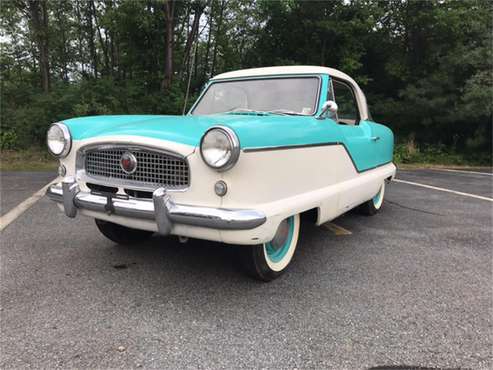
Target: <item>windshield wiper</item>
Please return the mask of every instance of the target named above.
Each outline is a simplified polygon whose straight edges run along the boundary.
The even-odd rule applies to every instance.
[[[305,116],[305,114],[284,109],[279,109],[268,111],[263,111],[255,110],[247,108],[234,108],[234,109],[224,112],[221,113],[223,114],[238,113],[251,113],[267,115],[271,114],[284,115],[290,115]]]
[[[297,112],[284,109],[275,109],[277,110],[267,111],[266,113],[278,114],[287,115],[291,115],[304,116],[306,115],[298,112]]]
[[[222,112],[221,113],[221,114],[238,113],[250,113],[263,114],[267,114],[270,112],[267,112],[256,110],[245,108],[235,108],[228,111]]]

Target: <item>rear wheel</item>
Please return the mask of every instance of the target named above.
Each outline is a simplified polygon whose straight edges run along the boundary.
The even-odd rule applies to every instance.
[[[127,227],[110,222],[97,219],[95,219],[96,224],[100,232],[106,237],[112,241],[119,244],[127,244],[125,245],[133,244],[144,241],[148,239],[152,236],[153,232],[149,231],[142,230],[129,228]]]
[[[359,208],[362,214],[370,216],[375,215],[381,208],[383,204],[384,199],[385,187],[385,181],[384,181],[381,186],[378,192],[373,198],[366,202],[362,204]]]
[[[298,243],[300,227],[300,215],[295,215],[286,219],[281,222],[272,241],[260,245],[249,247],[239,247],[242,254],[242,259],[248,273],[255,278],[267,282],[276,278],[284,272],[287,268],[292,259]]]

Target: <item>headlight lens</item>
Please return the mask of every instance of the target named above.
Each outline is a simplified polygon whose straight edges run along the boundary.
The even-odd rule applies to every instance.
[[[71,146],[71,136],[67,126],[61,123],[52,124],[47,133],[47,145],[49,150],[54,156],[59,157],[65,157],[70,152]]]
[[[238,138],[234,132],[234,131],[227,127],[221,126],[215,126],[208,130],[204,135],[202,139],[200,148],[202,157],[205,163],[209,166],[217,170],[223,171],[229,169],[235,165],[238,159],[240,151],[240,147]]]

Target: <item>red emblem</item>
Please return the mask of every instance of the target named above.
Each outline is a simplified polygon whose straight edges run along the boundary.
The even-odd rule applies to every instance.
[[[125,173],[131,175],[129,174],[133,174],[136,171],[137,167],[137,160],[135,156],[130,152],[126,152],[124,153],[123,153],[120,159],[120,166]]]

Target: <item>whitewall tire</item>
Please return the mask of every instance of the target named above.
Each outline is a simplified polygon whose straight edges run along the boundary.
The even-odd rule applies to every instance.
[[[368,215],[370,216],[375,214],[380,210],[382,206],[384,201],[385,187],[385,181],[383,181],[381,187],[380,187],[378,192],[373,198],[362,204],[359,208],[359,209],[363,214]]]
[[[300,215],[295,215],[289,217],[281,222],[278,228],[274,239],[270,242],[255,246],[249,247],[240,247],[242,255],[243,262],[249,274],[258,279],[266,282],[275,279],[285,271],[292,260],[294,254],[299,241],[300,231]]]

